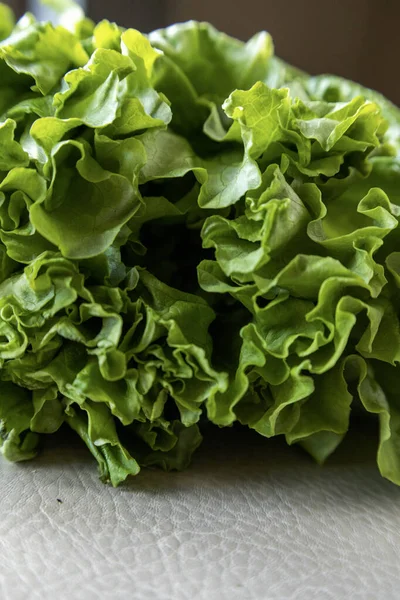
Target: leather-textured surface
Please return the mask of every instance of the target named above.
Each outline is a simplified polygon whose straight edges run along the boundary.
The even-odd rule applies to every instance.
[[[182,473],[166,473],[156,470],[146,471],[117,490],[99,483],[94,463],[85,451],[68,438],[57,438],[35,462],[21,465],[0,464],[1,489],[0,510],[0,596],[2,600],[92,599],[177,600],[342,600],[394,600],[400,598],[400,490],[380,477],[374,464],[374,443],[369,432],[356,433],[322,469],[299,450],[287,448],[279,441],[268,441],[246,432],[228,430],[209,435],[190,469]]]

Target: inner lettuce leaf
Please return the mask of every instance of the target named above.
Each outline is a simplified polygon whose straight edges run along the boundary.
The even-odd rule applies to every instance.
[[[34,458],[44,438],[67,426],[81,438],[97,462],[101,479],[115,486],[144,467],[156,465],[168,470],[186,468],[202,440],[202,429],[208,422],[220,427],[239,423],[268,438],[279,434],[323,463],[346,436],[355,414],[377,421],[377,464],[383,476],[400,485],[400,236],[400,110],[379,93],[333,75],[310,76],[274,56],[273,40],[265,31],[242,43],[206,24],[192,21],[145,34],[105,21],[94,24],[72,0],[46,0],[58,14],[58,25],[39,22],[29,13],[17,22],[8,6],[0,3],[0,447],[4,457],[15,462]]]

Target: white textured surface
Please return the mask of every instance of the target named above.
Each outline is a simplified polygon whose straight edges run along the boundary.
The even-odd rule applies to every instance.
[[[183,473],[145,472],[117,491],[100,483],[93,463],[86,453],[68,439],[58,439],[58,449],[48,448],[36,462],[23,465],[0,464],[1,497],[0,502],[0,596],[2,600],[92,599],[177,600],[342,600],[397,600],[400,595],[400,489],[380,478],[374,466],[372,445],[368,433],[358,434],[350,445],[346,442],[335,459],[321,470],[300,452],[243,432],[227,431],[217,433],[198,454],[192,468]]]

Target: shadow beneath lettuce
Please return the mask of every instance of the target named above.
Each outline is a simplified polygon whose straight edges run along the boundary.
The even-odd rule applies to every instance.
[[[271,489],[302,489],[307,494],[317,494],[328,485],[336,499],[347,498],[360,499],[373,488],[378,495],[400,499],[400,489],[381,477],[376,465],[376,454],[378,439],[375,421],[355,421],[343,442],[323,466],[319,466],[299,447],[289,447],[282,438],[267,439],[241,426],[222,429],[212,426],[203,427],[203,443],[196,453],[189,468],[181,472],[165,472],[157,468],[145,468],[138,476],[129,478],[116,492],[157,494],[188,491],[194,488],[221,489],[226,493],[251,492],[255,487],[265,489],[265,499]],[[23,467],[45,469],[50,465],[62,468],[73,463],[74,468],[96,471],[96,463],[77,436],[65,427],[56,434],[45,438],[41,453],[34,462],[26,463]]]

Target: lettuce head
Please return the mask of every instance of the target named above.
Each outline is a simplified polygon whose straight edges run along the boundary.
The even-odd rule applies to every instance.
[[[71,0],[49,2],[61,12],[61,25],[37,21],[29,13],[16,23],[10,9],[0,3],[0,446],[5,459],[20,461],[35,457],[42,438],[65,426],[74,429],[96,459],[102,479],[116,485],[148,464],[170,469],[184,468],[201,442],[201,429],[209,422],[224,428],[238,422],[266,437],[283,435],[288,444],[298,444],[322,463],[346,436],[352,414],[366,414],[379,423],[378,466],[383,476],[400,485],[400,110],[378,93],[335,76],[310,76],[275,57],[271,37],[263,31],[244,43],[219,32],[207,23],[187,22],[146,34],[105,21],[94,25]]]

